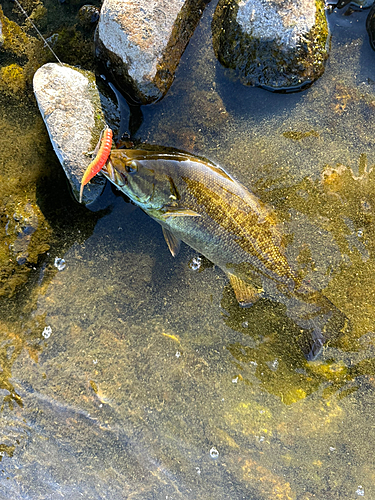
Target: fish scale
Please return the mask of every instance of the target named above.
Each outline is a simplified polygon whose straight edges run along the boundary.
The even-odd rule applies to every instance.
[[[246,197],[241,198],[228,192],[226,196],[209,197],[211,201],[207,203],[208,196],[203,183],[189,179],[184,179],[198,204],[204,207],[208,216],[223,228],[227,240],[233,239],[234,243],[240,246],[245,253],[241,253],[240,260],[245,262],[248,260],[260,267],[262,263],[264,268],[272,273],[274,279],[281,280],[285,277],[297,281],[290,268],[285,256],[276,245],[276,241],[280,239],[277,226],[270,223],[267,210],[263,210],[264,213],[249,212],[249,207],[246,203]],[[228,201],[228,197],[237,202],[231,205]]]

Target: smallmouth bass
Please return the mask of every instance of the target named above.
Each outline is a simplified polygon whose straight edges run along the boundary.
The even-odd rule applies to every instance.
[[[292,268],[288,262],[282,240],[282,229],[272,209],[264,204],[244,186],[231,177],[225,170],[206,160],[180,151],[156,151],[145,149],[111,150],[110,159],[101,172],[137,205],[160,224],[167,244],[173,256],[177,255],[181,240],[222,269],[229,279],[238,302],[243,307],[250,307],[260,296],[286,304],[287,314],[298,326],[309,332],[309,340],[302,348],[307,359],[311,360],[317,356],[326,340],[337,336],[347,328],[347,318],[320,291],[310,288]]]

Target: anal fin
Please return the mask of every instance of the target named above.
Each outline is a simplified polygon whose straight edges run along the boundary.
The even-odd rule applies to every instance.
[[[250,284],[246,283],[235,275],[229,273],[228,276],[238,302],[241,307],[249,307],[259,299],[260,295],[259,290]]]
[[[181,240],[174,236],[174,234],[167,229],[163,227],[162,228],[163,234],[166,242],[171,253],[174,258],[178,253],[180,249]]]

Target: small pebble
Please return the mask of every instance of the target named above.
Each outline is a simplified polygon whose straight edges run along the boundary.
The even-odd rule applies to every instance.
[[[213,447],[210,450],[210,457],[215,460],[219,457],[219,453],[217,449]]]

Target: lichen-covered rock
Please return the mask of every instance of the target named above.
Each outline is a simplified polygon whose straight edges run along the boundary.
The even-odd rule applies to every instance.
[[[289,91],[298,90],[310,84],[324,73],[324,65],[328,55],[329,33],[322,0],[219,0],[212,23],[213,43],[215,53],[221,63],[226,67],[234,69],[244,84],[260,86],[273,91]]]
[[[85,153],[93,150],[106,123],[99,93],[93,73],[64,65],[50,63],[41,67],[35,74],[33,82],[35,94],[39,108],[46,125],[53,147],[71,185],[74,196],[78,199],[81,179],[83,174],[91,160]],[[102,192],[105,180],[98,176],[85,187],[83,199],[84,205],[93,202]]]
[[[97,54],[109,68],[118,85],[124,90],[129,92],[143,104],[150,103],[163,97],[172,83],[178,63],[201,16],[205,6],[210,0],[105,0],[102,7],[96,35],[96,46]]]

